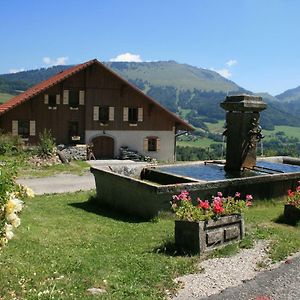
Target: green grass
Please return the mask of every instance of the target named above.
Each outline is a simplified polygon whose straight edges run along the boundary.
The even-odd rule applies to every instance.
[[[211,123],[205,122],[205,124],[206,124],[208,128],[211,133],[222,133],[224,132],[224,128],[225,120],[219,120],[218,123]]]
[[[91,194],[84,192],[74,194],[52,195],[38,197],[26,201],[26,206],[21,216],[22,225],[16,232],[15,238],[2,251],[0,258],[0,299],[13,299],[12,294],[17,299],[96,299],[88,294],[87,289],[93,287],[103,288],[108,292],[100,299],[163,299],[166,289],[173,290],[175,285],[172,279],[181,274],[194,271],[194,265],[195,257],[181,257],[158,252],[164,247],[168,240],[173,239],[173,221],[165,219],[158,222],[147,222],[130,218],[125,218],[119,214],[114,214],[104,209],[100,209],[86,202]]]
[[[83,161],[72,161],[68,164],[59,164],[50,166],[38,167],[32,166],[28,164],[25,164],[21,170],[20,168],[19,175],[19,176],[23,178],[38,177],[44,177],[53,176],[58,174],[65,173],[79,175],[83,175],[90,170],[90,166],[87,162]]]
[[[284,132],[286,136],[292,138],[290,137],[295,137],[299,139],[300,141],[300,129],[299,127],[283,126],[275,126],[275,130],[271,131],[267,130],[263,130],[263,133],[266,137],[266,139],[274,138],[275,134],[280,131]]]
[[[192,141],[187,141],[189,140],[183,141],[177,141],[177,146],[179,146],[186,147],[184,146],[193,147],[207,148],[213,143],[217,143],[211,139],[203,137],[199,137]]]
[[[245,221],[248,231],[248,235],[255,239],[267,239],[271,241],[270,256],[274,261],[278,261],[287,257],[287,256],[300,250],[300,223],[296,226],[288,225],[284,223],[283,212],[283,208],[284,206],[282,201],[276,201],[268,200],[259,202],[245,214]]]
[[[13,155],[0,155],[0,161],[4,161],[17,162],[18,175],[23,178],[38,177],[44,177],[53,176],[57,174],[65,173],[78,175],[82,175],[89,171],[90,165],[85,161],[72,161],[68,164],[60,164],[49,166],[34,166],[28,162],[31,154],[26,152],[20,152],[22,153],[17,153]]]
[[[15,96],[7,93],[1,93],[0,91],[0,104],[5,102],[11,98]]]
[[[199,259],[195,256],[191,257],[174,255],[174,219],[169,216],[150,222],[132,218],[100,208],[87,200],[94,194],[91,192],[81,192],[72,194],[46,195],[26,200],[26,205],[21,215],[22,224],[15,232],[15,236],[0,254],[0,299],[96,299],[85,291],[90,287],[104,288],[107,292],[98,298],[103,299],[164,299],[166,289],[173,291],[176,287],[173,279],[180,275],[196,271],[195,266]],[[290,226],[282,223],[283,202],[278,201],[260,201],[245,213],[246,239],[239,244],[243,247],[251,247],[254,239],[267,239],[271,241],[270,257],[274,260],[281,260],[290,254],[300,250],[300,226]],[[215,253],[215,256],[226,256],[234,254],[238,249],[236,245],[230,245]]]

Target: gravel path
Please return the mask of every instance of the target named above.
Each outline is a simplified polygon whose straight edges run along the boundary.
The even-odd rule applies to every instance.
[[[253,249],[243,249],[237,254],[231,257],[223,258],[215,258],[204,261],[199,264],[199,270],[204,269],[204,272],[187,275],[178,278],[175,280],[184,286],[172,300],[184,300],[203,299],[211,295],[219,293],[229,287],[237,286],[243,283],[244,281],[249,280],[255,277],[259,271],[259,264],[268,265],[270,264],[267,254],[267,243],[263,241],[259,241]],[[277,267],[274,264],[272,268]],[[238,298],[230,298],[233,299],[240,299]]]

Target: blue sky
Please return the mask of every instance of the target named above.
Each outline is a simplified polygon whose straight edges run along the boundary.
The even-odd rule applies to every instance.
[[[0,34],[2,42],[0,46],[0,74],[49,66],[56,64],[74,64],[97,58],[101,61],[108,61],[114,59],[150,61],[171,60],[217,71],[221,74],[245,88],[255,92],[268,92],[274,95],[300,85],[300,1],[296,0],[149,0],[88,0],[84,1],[70,0],[50,1],[28,0],[24,1],[11,0],[0,2]]]

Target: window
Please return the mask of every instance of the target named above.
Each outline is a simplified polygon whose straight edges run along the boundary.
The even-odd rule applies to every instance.
[[[49,95],[48,106],[51,107],[56,107],[57,106],[56,103],[56,95]]]
[[[102,106],[104,107],[99,107],[99,121],[102,123],[107,123],[109,120],[109,107],[107,106]]]
[[[144,139],[144,150],[147,151],[156,151],[160,150],[160,139],[157,137],[148,137]]]
[[[79,91],[74,91],[70,90],[69,93],[69,104],[70,108],[78,108],[79,106]]]
[[[134,124],[136,124],[138,121],[138,108],[130,108],[132,107],[128,108],[128,119],[129,123]]]
[[[148,140],[148,151],[156,151],[157,147],[157,139],[155,138],[151,138],[149,139]]]
[[[29,129],[30,131],[29,125],[29,121],[18,121],[18,135],[19,135],[23,138],[28,138],[29,136]]]

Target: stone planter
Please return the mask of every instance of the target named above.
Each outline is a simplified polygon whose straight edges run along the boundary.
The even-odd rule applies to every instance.
[[[284,216],[287,223],[291,224],[295,224],[300,221],[300,209],[292,205],[288,204],[286,204],[284,208]]]
[[[224,216],[217,220],[202,221],[196,222],[192,222],[180,220],[175,220],[175,240],[176,248],[179,252],[193,254],[206,252],[239,240],[243,239],[244,235],[244,221],[242,215],[237,214],[237,215]]]

